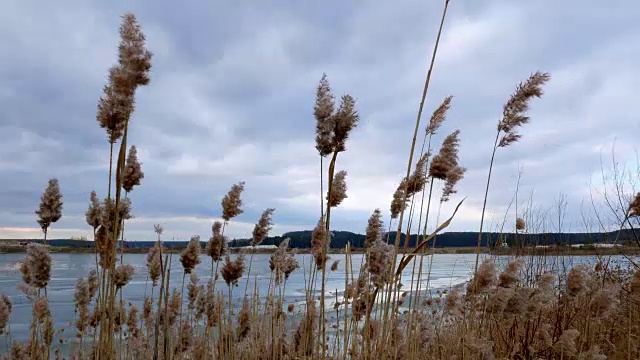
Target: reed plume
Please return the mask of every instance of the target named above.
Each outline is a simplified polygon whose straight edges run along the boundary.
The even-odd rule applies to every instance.
[[[340,105],[336,113],[333,117],[331,127],[332,131],[331,136],[331,144],[334,152],[344,152],[346,149],[346,142],[348,139],[351,131],[356,127],[359,120],[359,115],[355,107],[355,100],[352,96],[347,94],[342,96]]]
[[[272,272],[274,272],[274,276],[276,285],[280,284],[284,278],[285,280],[289,278],[290,274],[298,268],[299,266],[298,262],[293,255],[287,252],[288,247],[289,243],[289,238],[285,238],[279,245],[278,248],[274,254],[270,256],[269,263],[269,267]]]
[[[431,135],[436,135],[437,131],[442,124],[446,118],[446,114],[450,108],[453,96],[447,96],[439,106],[432,114],[429,123],[425,129],[426,135],[430,136]]]
[[[414,171],[406,180],[403,184],[405,188],[404,187],[403,192],[406,188],[407,196],[412,196],[423,190],[427,182],[427,178],[426,167],[431,153],[427,152],[423,154],[416,164]]]
[[[638,192],[630,203],[629,205],[628,212],[627,210],[628,217],[636,217],[640,216],[640,192]]]
[[[395,250],[394,246],[383,242],[379,237],[368,250],[367,253],[366,267],[371,275],[371,280],[377,287],[382,288],[392,280],[393,260],[395,254]]]
[[[95,232],[101,223],[102,215],[102,208],[98,197],[95,191],[92,191],[90,195],[90,204],[88,209],[85,214],[85,219],[88,225],[92,227],[95,236]]]
[[[155,243],[153,247],[149,248],[149,252],[146,259],[146,264],[148,269],[149,277],[152,281],[153,286],[156,286],[160,277],[161,273],[161,252],[159,243]]]
[[[332,264],[330,268],[331,271],[334,272],[338,269],[339,264],[339,260],[335,260]]]
[[[0,335],[6,334],[7,323],[8,325],[10,317],[12,310],[12,304],[9,298],[3,293],[0,299]]]
[[[131,192],[134,187],[140,185],[141,181],[144,177],[144,174],[141,168],[141,164],[138,159],[137,154],[137,150],[134,144],[129,148],[129,153],[127,157],[125,166],[123,170],[122,177],[122,187],[127,193]]]
[[[96,118],[101,128],[105,129],[107,135],[107,139],[111,146],[111,157],[110,162],[112,162],[113,145],[122,137],[126,121],[126,114],[130,113],[132,105],[130,99],[124,97],[116,91],[115,85],[113,83],[103,86],[103,93],[98,103]],[[113,67],[110,72],[117,71]]]
[[[480,222],[480,228],[477,241],[476,258],[474,268],[474,273],[477,273],[478,269],[484,222],[485,212],[494,160],[496,152],[499,147],[506,147],[519,140],[521,136],[515,131],[521,126],[527,123],[530,119],[525,115],[529,107],[529,103],[532,99],[541,97],[543,93],[542,87],[550,78],[550,74],[537,71],[531,75],[527,80],[517,85],[516,89],[504,106],[502,117],[498,124],[491,157],[486,185]]]
[[[196,235],[192,236],[186,248],[182,252],[180,256],[180,261],[186,274],[190,274],[196,266],[201,262],[199,257],[201,248],[200,241],[200,236]]]
[[[251,245],[255,247],[264,241],[272,227],[273,224],[272,217],[275,210],[274,208],[269,208],[264,210],[257,224],[255,224],[252,235]]]
[[[328,207],[336,207],[341,204],[343,200],[347,198],[347,187],[345,179],[347,174],[345,170],[340,171],[334,176],[331,188],[331,191],[327,195]]]
[[[223,211],[222,218],[227,222],[231,219],[243,213],[242,207],[242,203],[241,194],[244,189],[245,183],[246,182],[242,181],[238,183],[233,185],[230,190],[223,198],[221,203]]]
[[[133,266],[129,264],[123,264],[115,267],[115,271],[113,276],[114,278],[113,280],[116,288],[120,289],[128,284],[135,272],[135,270]]]
[[[529,108],[529,102],[533,97],[540,98],[543,93],[542,87],[550,78],[548,73],[535,72],[525,81],[520,83],[503,108],[503,113],[502,118],[498,125],[498,131],[503,133],[499,143],[498,147],[505,147],[519,140],[521,136],[516,133],[517,128],[529,122],[529,117],[525,115]]]
[[[226,242],[221,232],[222,227],[222,223],[218,221],[215,221],[212,227],[212,235],[207,244],[205,249],[205,253],[212,258],[212,261],[219,262],[227,251]]]
[[[237,331],[237,335],[239,339],[244,339],[247,335],[251,328],[251,314],[249,306],[249,301],[246,295],[243,300],[243,304],[237,318],[238,324]]]
[[[446,180],[449,172],[458,167],[458,157],[459,137],[460,131],[456,130],[446,137],[443,142],[438,154],[436,154],[430,164],[429,175],[435,179]]]
[[[35,212],[38,216],[37,221],[41,228],[44,234],[44,240],[47,241],[47,233],[50,226],[62,217],[63,203],[58,180],[54,178],[49,179],[47,187],[41,196],[39,207]]]
[[[119,30],[121,39],[119,46],[119,53],[118,62],[122,68],[123,74],[124,85],[128,91],[133,92],[137,86],[147,86],[150,81],[149,74],[151,67],[151,60],[153,55],[146,47],[145,43],[146,41],[145,36],[134,14],[130,13],[125,13],[122,18],[122,23]]]
[[[466,171],[466,168],[459,166],[455,166],[448,172],[443,189],[441,198],[440,202],[447,202],[453,194],[457,193],[456,186],[458,182],[462,180]]]
[[[48,248],[40,244],[34,243],[29,243],[27,246],[27,256],[23,264],[24,270],[22,267],[23,278],[27,284],[39,289],[45,288],[48,284],[51,278],[51,274],[52,260]]]
[[[314,108],[314,114],[316,121],[316,148],[321,158],[333,153],[332,136],[331,132],[332,128],[331,124],[333,119],[335,106],[334,99],[326,74],[324,72],[317,88],[316,95],[316,102]]]
[[[225,258],[225,262],[221,270],[221,273],[223,278],[229,287],[232,285],[237,285],[238,280],[242,277],[244,270],[245,266],[244,259],[244,255],[239,255],[233,260],[227,255]]]
[[[375,209],[373,213],[369,218],[367,227],[365,233],[365,240],[364,247],[368,249],[377,241],[382,238],[382,231],[384,226],[380,209]]]
[[[408,205],[408,202],[410,198],[409,196],[405,195],[406,182],[403,178],[403,181],[401,181],[393,195],[393,198],[390,207],[390,213],[391,219],[397,219],[401,212],[405,210]]]

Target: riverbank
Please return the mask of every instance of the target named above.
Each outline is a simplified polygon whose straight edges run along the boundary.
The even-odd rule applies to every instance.
[[[505,256],[529,255],[540,256],[586,256],[609,255],[619,255],[636,256],[640,255],[640,247],[635,246],[624,246],[608,248],[597,248],[586,246],[582,247],[565,247],[533,248],[531,247],[519,249],[515,248],[499,248],[490,250],[485,247],[480,249],[480,253],[490,253],[494,255]],[[87,253],[92,254],[95,252],[94,248],[88,247],[54,246],[50,246],[51,253]],[[476,252],[476,247],[443,247],[435,249],[434,254],[471,254]],[[25,244],[0,242],[0,254],[7,253],[26,253],[26,248]],[[275,252],[275,249],[229,248],[230,253],[235,254],[270,254]],[[148,248],[125,248],[123,252],[126,254],[143,254],[148,252]],[[294,253],[303,254],[311,254],[311,249],[298,248],[290,250]],[[337,249],[333,248],[329,250],[329,254],[343,254],[345,249]],[[169,248],[164,252],[169,253],[179,253],[184,249],[178,248]],[[351,249],[352,254],[360,254],[364,253],[364,249]]]

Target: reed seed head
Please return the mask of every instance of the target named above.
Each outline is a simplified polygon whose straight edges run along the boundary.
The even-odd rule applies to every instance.
[[[634,198],[629,205],[628,214],[629,217],[636,217],[640,216],[640,192],[638,192],[635,196]]]
[[[160,244],[156,243],[153,247],[150,248],[146,259],[146,263],[148,270],[149,276],[152,281],[153,286],[156,286],[160,277],[162,264]]]
[[[115,247],[115,246],[121,230],[121,225],[122,221],[132,219],[131,210],[131,202],[129,198],[119,199],[117,213],[116,212],[116,200],[108,197],[103,200],[102,207],[102,216],[101,225],[107,230],[111,247]]]
[[[119,63],[123,70],[126,81],[126,85],[129,91],[134,91],[137,86],[144,86],[150,84],[149,73],[151,66],[151,61],[153,54],[146,49],[146,41],[145,36],[134,14],[130,13],[125,13],[122,18],[122,23],[119,30],[121,39],[119,46]]]
[[[366,230],[364,247],[367,248],[371,247],[375,242],[382,238],[382,232],[384,224],[382,220],[381,209],[375,209],[373,213],[368,220],[368,224]]]
[[[97,271],[96,269],[92,269],[89,273],[87,277],[88,291],[88,295],[91,300],[94,296],[98,288],[99,284],[99,280],[98,276]]]
[[[200,295],[200,288],[198,284],[199,279],[195,272],[191,272],[189,280],[189,284],[187,285],[188,295],[188,307],[190,310],[194,310],[196,305],[197,300]]]
[[[101,206],[100,201],[95,191],[92,191],[90,195],[90,204],[88,209],[85,214],[85,218],[88,225],[92,227],[94,231],[99,227],[101,222],[102,216],[102,210]]]
[[[192,236],[186,248],[182,252],[180,256],[180,261],[186,274],[190,274],[197,265],[201,262],[199,257],[201,248],[200,243],[200,236],[196,235]]]
[[[62,216],[63,205],[62,196],[59,185],[58,179],[54,178],[48,180],[48,185],[43,194],[41,195],[39,207],[35,212],[38,216],[37,222],[45,233],[51,224],[57,222]]]
[[[114,144],[122,137],[129,114],[133,111],[133,106],[132,99],[128,96],[121,94],[116,91],[116,86],[111,82],[103,88],[103,92],[98,103],[96,118],[101,128],[105,129],[107,133],[107,139],[110,144]],[[120,67],[112,67],[109,71],[110,75],[110,79],[118,77],[117,73],[120,71]]]
[[[467,290],[469,294],[478,294],[483,293],[489,290],[492,286],[496,284],[497,280],[497,268],[494,262],[490,259],[485,259],[479,267],[477,272],[469,283]]]
[[[286,238],[279,244],[278,248],[274,254],[270,257],[269,262],[270,271],[275,272],[275,281],[278,286],[281,282],[284,275],[284,279],[288,279],[290,275],[293,271],[299,267],[298,262],[293,255],[294,254],[287,253],[288,244],[290,239]]]
[[[333,133],[332,140],[334,152],[342,152],[346,150],[346,142],[351,131],[356,127],[359,120],[359,115],[355,107],[355,100],[352,96],[347,94],[342,96],[340,105],[333,119]]]
[[[366,266],[371,276],[371,280],[377,287],[382,288],[392,280],[392,267],[395,250],[394,246],[385,243],[379,238],[368,250]]]
[[[245,184],[244,180],[238,183],[233,185],[227,195],[224,196],[221,203],[223,212],[222,218],[227,221],[243,213],[241,195],[244,189]]]
[[[444,140],[438,154],[434,156],[434,157],[430,164],[429,175],[434,178],[442,180],[446,180],[448,174],[458,166],[458,157],[459,137],[460,131],[456,130],[447,136]]]
[[[157,235],[159,238],[162,235],[163,231],[163,226],[160,224],[154,224],[154,231]]]
[[[312,252],[318,269],[323,269],[328,259],[327,252],[329,245],[324,216],[322,216],[317,225],[313,230],[311,242]]]
[[[314,108],[314,114],[316,121],[316,148],[320,156],[327,156],[333,152],[332,139],[332,124],[334,113],[335,104],[334,97],[332,93],[326,73],[322,77],[318,85],[316,92],[316,102]]]
[[[237,328],[237,332],[238,338],[243,339],[247,336],[251,328],[251,314],[249,306],[249,301],[246,295],[243,300],[243,304],[237,319],[238,323]]]
[[[463,179],[466,168],[458,166],[455,166],[448,172],[443,189],[442,196],[440,202],[447,202],[453,194],[457,193],[456,185],[459,181]]]
[[[140,185],[141,181],[144,177],[144,174],[141,168],[141,164],[138,159],[137,154],[137,148],[133,145],[129,148],[129,153],[127,157],[125,166],[122,173],[122,185],[123,189],[127,192],[131,192],[134,187]]]
[[[567,274],[566,287],[567,292],[570,296],[574,297],[582,293],[587,290],[588,283],[589,279],[589,269],[585,266],[581,265],[577,265],[570,270],[568,276]]]
[[[116,267],[113,277],[115,286],[119,289],[127,285],[130,281],[135,272],[135,268],[129,264],[123,264],[125,265],[120,265]]]
[[[34,243],[29,243],[27,246],[27,261],[25,261],[28,270],[23,271],[23,277],[27,277],[30,281],[28,284],[40,289],[45,288],[50,280],[51,276],[51,272],[52,260],[48,248],[40,244]],[[25,276],[25,271],[30,275]]]
[[[9,322],[10,315],[12,310],[12,304],[8,297],[3,293],[0,299],[0,335],[5,334],[6,327]]]
[[[74,297],[74,302],[77,308],[82,308],[88,306],[91,299],[89,296],[89,284],[87,280],[83,278],[76,279]]]
[[[139,310],[135,304],[131,304],[129,307],[129,311],[127,317],[127,322],[126,322],[129,333],[133,338],[138,337],[139,333],[138,324],[137,319]]]
[[[232,261],[228,255],[225,258],[225,262],[221,270],[221,273],[223,278],[229,287],[232,285],[237,285],[238,280],[242,277],[244,271],[245,265],[245,260],[244,255],[239,255]]]
[[[340,260],[335,260],[332,264],[330,268],[331,271],[333,272],[337,270],[338,269],[339,261]]]
[[[34,302],[33,307],[33,317],[39,321],[43,321],[45,317],[49,315],[49,305],[48,300],[44,297],[40,297]]]
[[[526,226],[525,220],[521,218],[517,218],[516,221],[516,230],[524,230]]]
[[[514,287],[520,280],[519,276],[519,272],[523,265],[523,260],[520,258],[513,261],[509,262],[504,270],[500,273],[498,281],[498,286],[507,288]]]
[[[206,246],[205,251],[207,255],[211,257],[213,261],[218,262],[222,259],[222,256],[226,254],[227,250],[227,243],[221,231],[222,229],[222,223],[216,220],[212,226],[212,236],[209,240]]]
[[[446,113],[450,108],[451,104],[452,96],[447,96],[439,106],[433,113],[431,117],[430,121],[426,129],[426,135],[434,135],[437,131],[446,118]]]
[[[257,224],[255,224],[252,235],[253,235],[251,243],[252,246],[256,246],[263,242],[268,235],[269,231],[271,231],[273,223],[272,218],[275,208],[269,208],[264,210]]]
[[[336,207],[341,204],[343,200],[347,198],[347,187],[345,179],[348,172],[342,170],[335,174],[331,185],[331,189],[328,193],[326,199],[330,207]]]
[[[394,193],[392,201],[390,207],[390,211],[391,219],[395,219],[399,216],[402,211],[406,209],[409,200],[409,196],[405,196],[405,185],[406,179],[402,180]]]
[[[20,271],[22,275],[22,279],[24,284],[29,285],[31,285],[32,281],[31,266],[30,261],[31,263],[31,258],[28,256],[24,258],[24,259],[20,264]]]
[[[542,87],[550,78],[549,73],[543,73],[538,71],[533,74],[525,81],[520,83],[503,108],[503,115],[498,127],[499,132],[504,133],[499,143],[499,147],[505,147],[519,140],[520,135],[516,133],[516,129],[529,121],[529,117],[525,115],[529,108],[529,101],[535,97],[540,98],[543,93]]]
[[[421,157],[416,164],[415,170],[407,179],[405,183],[407,194],[409,197],[423,190],[425,185],[427,184],[427,179],[426,166],[430,157],[430,153],[426,151]]]

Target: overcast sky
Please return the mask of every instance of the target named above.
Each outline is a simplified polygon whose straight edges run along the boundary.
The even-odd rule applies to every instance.
[[[64,216],[50,229],[51,238],[90,235],[84,216],[91,189],[106,196],[109,146],[94,117],[108,68],[116,62],[120,17],[126,10],[136,13],[154,55],[150,86],[139,89],[130,126],[130,142],[137,146],[145,175],[142,185],[131,193],[135,218],[127,227],[127,239],[153,239],[153,223],[163,223],[167,237],[183,238],[196,234],[208,239],[212,220],[221,214],[220,200],[234,182],[246,180],[245,211],[227,229],[228,236],[248,237],[263,208],[276,207],[274,234],[312,228],[319,217],[319,162],[314,146],[313,92],[325,71],[337,96],[347,92],[356,98],[361,121],[338,159],[338,169],[347,170],[348,198],[332,215],[333,228],[363,233],[369,213],[380,207],[388,223],[389,204],[395,188],[406,169],[409,148],[424,79],[444,1],[287,1],[219,2],[201,0],[140,2],[7,0],[0,15],[0,237],[41,237],[34,213],[48,178],[58,177],[64,197]],[[532,102],[531,123],[522,128],[523,140],[497,152],[488,205],[489,228],[502,220],[515,191],[518,169],[522,169],[519,203],[522,212],[531,193],[534,207],[547,210],[564,192],[567,204],[566,226],[581,231],[583,202],[589,200],[590,188],[598,185],[604,156],[606,173],[614,143],[618,162],[635,168],[635,146],[639,132],[640,44],[640,5],[633,1],[528,1],[452,0],[425,108],[426,119],[447,94],[454,97],[449,117],[434,140],[436,149],[446,134],[461,129],[460,161],[468,170],[456,196],[442,208],[442,220],[463,196],[468,197],[449,230],[477,231],[495,130],[503,105],[517,84],[538,69],[552,74],[543,97]],[[507,222],[510,227],[515,216],[511,207]]]

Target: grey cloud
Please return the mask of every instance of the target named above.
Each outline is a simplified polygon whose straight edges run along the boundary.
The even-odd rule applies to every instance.
[[[104,133],[95,122],[95,110],[108,67],[116,60],[118,16],[128,9],[137,13],[155,57],[151,85],[140,90],[131,128],[131,143],[138,145],[146,176],[142,185],[131,194],[135,213],[142,223],[151,218],[208,218],[219,215],[219,201],[233,182],[247,180],[245,213],[238,219],[251,225],[266,206],[275,206],[278,224],[310,229],[318,219],[318,160],[313,148],[314,124],[312,113],[315,85],[326,70],[336,95],[353,93],[362,118],[337,166],[350,172],[348,180],[367,189],[353,189],[357,202],[336,210],[335,227],[361,231],[373,207],[387,211],[393,189],[404,173],[419,97],[442,6],[415,1],[338,3],[262,2],[251,6],[208,2],[136,4],[74,2],[73,11],[56,5],[11,1],[0,19],[0,175],[5,185],[0,191],[0,213],[15,215],[2,217],[0,227],[36,225],[31,212],[48,177],[59,176],[65,197],[65,215],[59,228],[81,228],[89,192],[95,188],[103,197],[106,189],[108,149]],[[610,147],[616,134],[621,144],[632,144],[637,106],[632,97],[637,84],[639,47],[633,41],[640,31],[634,21],[631,1],[622,7],[561,2],[516,3],[499,1],[452,2],[424,113],[422,126],[445,95],[455,95],[449,118],[434,140],[436,150],[444,136],[455,128],[462,129],[461,162],[469,171],[460,186],[459,197],[468,196],[465,212],[452,228],[476,230],[493,137],[503,104],[518,83],[534,70],[550,71],[553,76],[542,99],[532,102],[531,123],[524,127],[522,141],[498,152],[488,207],[500,217],[513,194],[518,166],[524,166],[522,194],[535,188],[536,204],[546,207],[561,190],[567,192],[574,223],[590,176],[599,166],[598,149]],[[206,220],[171,222],[177,234],[188,234],[190,225],[206,231]],[[133,234],[146,234],[142,224],[132,226]],[[442,216],[451,209],[447,203]]]

